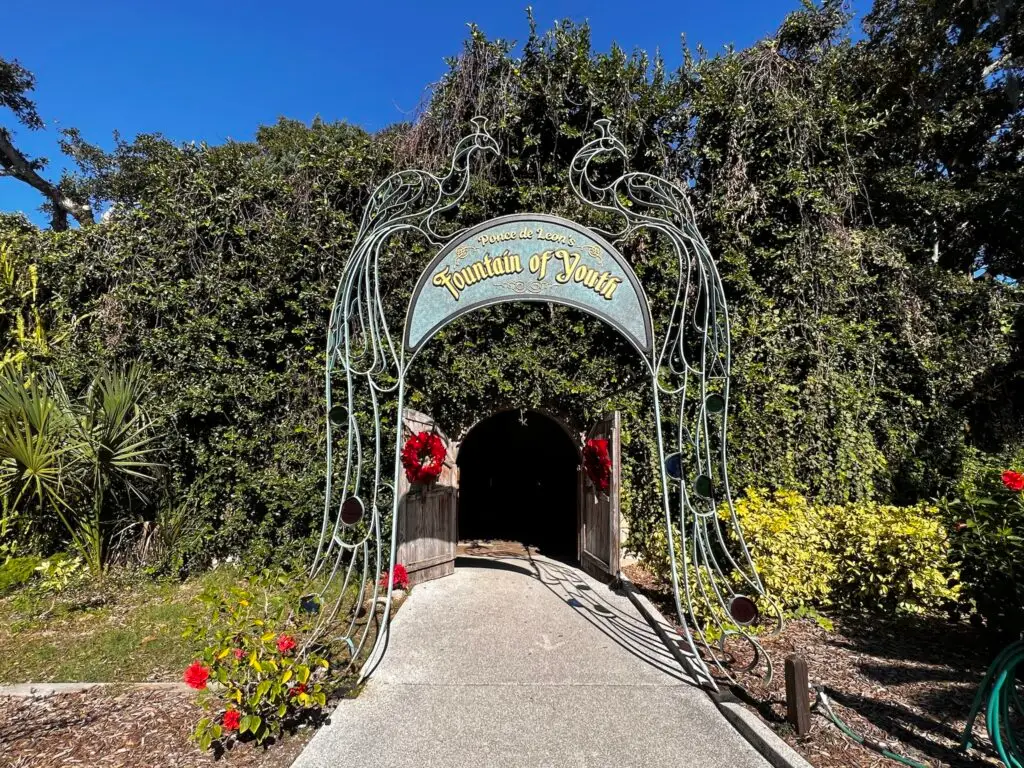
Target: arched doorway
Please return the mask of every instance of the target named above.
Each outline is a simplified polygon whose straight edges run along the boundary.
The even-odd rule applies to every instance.
[[[579,457],[576,445],[561,425],[540,412],[515,410],[497,413],[474,426],[462,441],[458,455],[459,478],[458,535],[460,540],[509,540],[535,547],[544,555],[573,561],[577,560],[578,542],[577,496]]]

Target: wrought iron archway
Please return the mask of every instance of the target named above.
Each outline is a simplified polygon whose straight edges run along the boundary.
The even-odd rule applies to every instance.
[[[652,174],[628,171],[604,185],[594,178],[593,162],[613,159],[628,167],[628,153],[605,119],[596,121],[599,135],[579,149],[569,168],[570,183],[577,197],[592,208],[616,214],[625,222],[619,231],[592,230],[548,215],[507,217],[447,235],[437,232],[438,216],[456,206],[469,188],[471,158],[500,151],[481,117],[473,119],[473,131],[458,141],[446,176],[419,170],[397,171],[376,188],[367,207],[336,293],[329,324],[326,355],[326,401],[328,414],[327,473],[323,525],[311,575],[340,588],[335,603],[322,612],[311,643],[338,617],[350,586],[359,585],[344,638],[355,661],[367,643],[371,623],[357,626],[358,611],[371,589],[373,602],[380,596],[377,575],[395,565],[400,441],[383,431],[384,401],[397,400],[397,426],[405,405],[405,377],[416,351],[446,323],[476,307],[509,300],[554,301],[576,306],[611,323],[638,350],[651,379],[666,535],[675,606],[698,681],[716,689],[706,658],[728,675],[722,659],[730,637],[748,642],[771,675],[771,662],[746,626],[753,618],[751,597],[773,608],[781,627],[781,612],[766,594],[740,530],[728,482],[726,441],[730,367],[729,319],[722,282],[682,187]],[[514,289],[516,295],[495,294],[471,305],[428,306],[422,326],[410,337],[418,287],[403,328],[397,334],[389,327],[380,292],[380,255],[386,242],[400,232],[414,232],[440,251],[420,276],[419,287],[434,273],[437,285],[459,301],[461,288],[449,278],[467,254],[458,252],[467,235],[492,225],[540,219],[578,233],[584,243],[612,256],[640,297],[640,325],[610,314],[583,294],[557,296]],[[675,251],[678,269],[675,291],[662,333],[656,339],[644,289],[614,245],[644,228],[664,236]],[[375,638],[362,674],[373,669],[387,645],[387,623]],[[673,419],[664,419],[662,398],[679,400]],[[675,423],[672,454],[665,450],[664,424]],[[506,273],[509,261],[488,269],[485,278]],[[392,585],[386,587],[384,616],[390,615]],[[393,471],[385,474],[387,450],[394,449]],[[591,274],[581,272],[575,283],[585,290]],[[370,411],[356,411],[357,388]],[[390,542],[383,541],[384,521],[392,521]]]

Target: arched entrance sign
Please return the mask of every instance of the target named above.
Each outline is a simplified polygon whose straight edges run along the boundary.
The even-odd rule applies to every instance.
[[[385,615],[389,615],[394,585],[377,577],[394,568],[400,541],[446,541],[431,524],[451,519],[457,481],[447,469],[429,492],[410,487],[402,471],[400,452],[407,434],[433,422],[407,408],[405,378],[417,351],[445,325],[476,308],[508,301],[544,301],[574,306],[607,322],[638,350],[650,379],[666,549],[677,613],[693,671],[701,683],[717,688],[707,660],[729,675],[723,662],[729,641],[749,642],[770,676],[772,664],[746,626],[757,613],[780,612],[767,595],[745,544],[729,489],[726,446],[730,364],[729,321],[724,289],[711,253],[698,230],[684,188],[651,174],[629,171],[605,184],[594,179],[592,164],[628,163],[628,153],[605,120],[597,120],[598,135],[580,148],[569,167],[569,182],[577,198],[590,208],[617,215],[623,226],[617,231],[594,230],[545,213],[501,217],[449,235],[437,230],[438,215],[455,207],[468,190],[472,157],[499,154],[482,118],[475,118],[472,131],[457,143],[448,172],[442,176],[419,170],[400,171],[385,179],[373,192],[340,279],[329,323],[326,353],[327,470],[323,524],[310,578],[334,596],[306,644],[314,643],[342,614],[349,619],[343,639],[364,676],[372,672],[387,646],[388,623],[370,640],[371,621],[358,621],[362,606],[383,596]],[[438,250],[418,279],[401,328],[385,309],[380,269],[382,248],[398,233],[416,235]],[[658,287],[667,298],[654,323],[644,288],[616,244],[645,229],[667,245],[675,257],[674,285]],[[617,530],[597,526],[593,537],[581,536],[581,564],[614,574],[617,568]],[[618,416],[611,414],[596,424],[592,436],[609,439],[618,471]],[[448,571],[451,551],[419,552],[419,563],[435,577]],[[617,491],[609,499],[592,492],[594,521],[617,520]],[[427,528],[408,533],[422,521],[409,514],[410,504],[432,511]]]
[[[547,215],[527,214],[502,217],[477,225],[445,246],[425,269],[413,293],[405,329],[405,347],[413,355],[444,325],[478,308],[504,302],[519,301],[551,302],[572,306],[602,318],[629,340],[646,357],[653,347],[652,321],[644,292],[630,265],[620,253],[599,235],[569,220]]]

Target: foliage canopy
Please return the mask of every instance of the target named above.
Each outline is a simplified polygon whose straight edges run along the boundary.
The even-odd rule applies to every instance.
[[[438,169],[474,114],[487,116],[504,155],[487,166],[450,224],[463,227],[491,216],[533,210],[558,214],[593,225],[614,224],[584,210],[568,189],[567,164],[599,118],[609,118],[633,154],[632,167],[674,177],[691,189],[701,228],[725,280],[733,323],[732,468],[736,486],[787,488],[824,502],[916,502],[952,490],[972,449],[1000,454],[1020,442],[1023,401],[1021,341],[1024,319],[1017,282],[1024,274],[1021,76],[1022,10],[1016,5],[878,1],[855,43],[839,3],[830,0],[791,13],[775,35],[746,49],[714,55],[690,50],[676,72],[641,52],[593,52],[588,27],[562,22],[543,34],[533,24],[520,55],[510,41],[490,40],[475,27],[416,121],[371,134],[349,124],[281,122],[260,128],[254,141],[184,147],[148,134],[106,153],[70,136],[82,173],[68,182],[82,198],[111,207],[103,223],[70,232],[38,231],[11,217],[0,220],[0,239],[39,269],[48,327],[75,327],[56,360],[65,381],[82,384],[91,366],[139,360],[147,363],[168,430],[168,493],[193,505],[196,524],[188,550],[196,559],[238,551],[263,560],[295,550],[315,529],[321,507],[324,443],[321,353],[333,289],[370,190],[390,172],[412,165]],[[625,515],[637,550],[660,522],[653,470],[649,394],[633,352],[615,333],[570,308],[508,304],[480,311],[444,329],[413,367],[412,406],[431,413],[455,436],[498,407],[543,408],[581,426],[613,406],[625,414]],[[401,317],[413,282],[431,254],[424,243],[396,240],[388,255],[386,305],[393,318]],[[622,245],[658,310],[665,303],[666,246],[644,235]]]

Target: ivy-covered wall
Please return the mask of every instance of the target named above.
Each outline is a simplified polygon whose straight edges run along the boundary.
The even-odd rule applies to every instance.
[[[676,73],[641,53],[593,52],[587,28],[564,23],[544,35],[532,31],[521,54],[475,30],[417,121],[372,135],[346,124],[280,122],[260,129],[255,141],[180,147],[152,135],[121,145],[77,181],[111,212],[94,227],[60,233],[36,230],[18,219],[0,218],[0,238],[38,268],[47,324],[69,331],[50,359],[69,383],[81,383],[100,362],[140,360],[149,367],[165,439],[163,489],[150,514],[166,503],[188,506],[190,525],[181,545],[186,563],[237,552],[261,560],[301,555],[317,531],[322,507],[324,460],[323,352],[330,301],[370,190],[396,168],[441,168],[472,115],[486,114],[503,156],[487,162],[449,227],[523,211],[548,212],[613,230],[617,222],[595,216],[574,199],[568,185],[568,161],[604,116],[634,154],[632,168],[665,174],[690,188],[702,231],[726,281],[733,328],[732,485],[792,489],[820,501],[910,502],[944,493],[957,481],[968,448],[1000,453],[1021,440],[1021,400],[1021,242],[994,242],[979,220],[1013,196],[1021,172],[985,177],[986,168],[1004,164],[1002,140],[975,139],[974,172],[954,163],[943,176],[917,170],[968,141],[943,121],[949,106],[935,99],[933,133],[913,147],[906,142],[905,113],[922,109],[888,84],[886,62],[929,53],[902,50],[893,26],[914,24],[911,10],[880,4],[865,39],[853,45],[836,4],[791,15],[776,36],[743,51],[689,56]],[[583,425],[611,407],[623,411],[626,489],[623,507],[635,549],[642,550],[659,521],[649,382],[632,348],[599,321],[568,308],[524,303],[480,310],[445,328],[417,359],[411,373],[411,407],[433,414],[449,434],[458,434],[494,410],[513,407],[549,409]],[[433,254],[423,242],[397,240],[387,253],[385,302],[397,328],[416,277]],[[647,235],[627,239],[621,248],[647,286],[658,323],[674,284],[665,245]],[[972,223],[950,235],[933,220],[938,209]],[[977,94],[937,90],[967,110]],[[944,40],[917,42],[941,58],[954,43]],[[932,199],[927,218],[911,202]],[[985,256],[990,277],[974,278]],[[1019,113],[1008,134],[1021,136]]]

